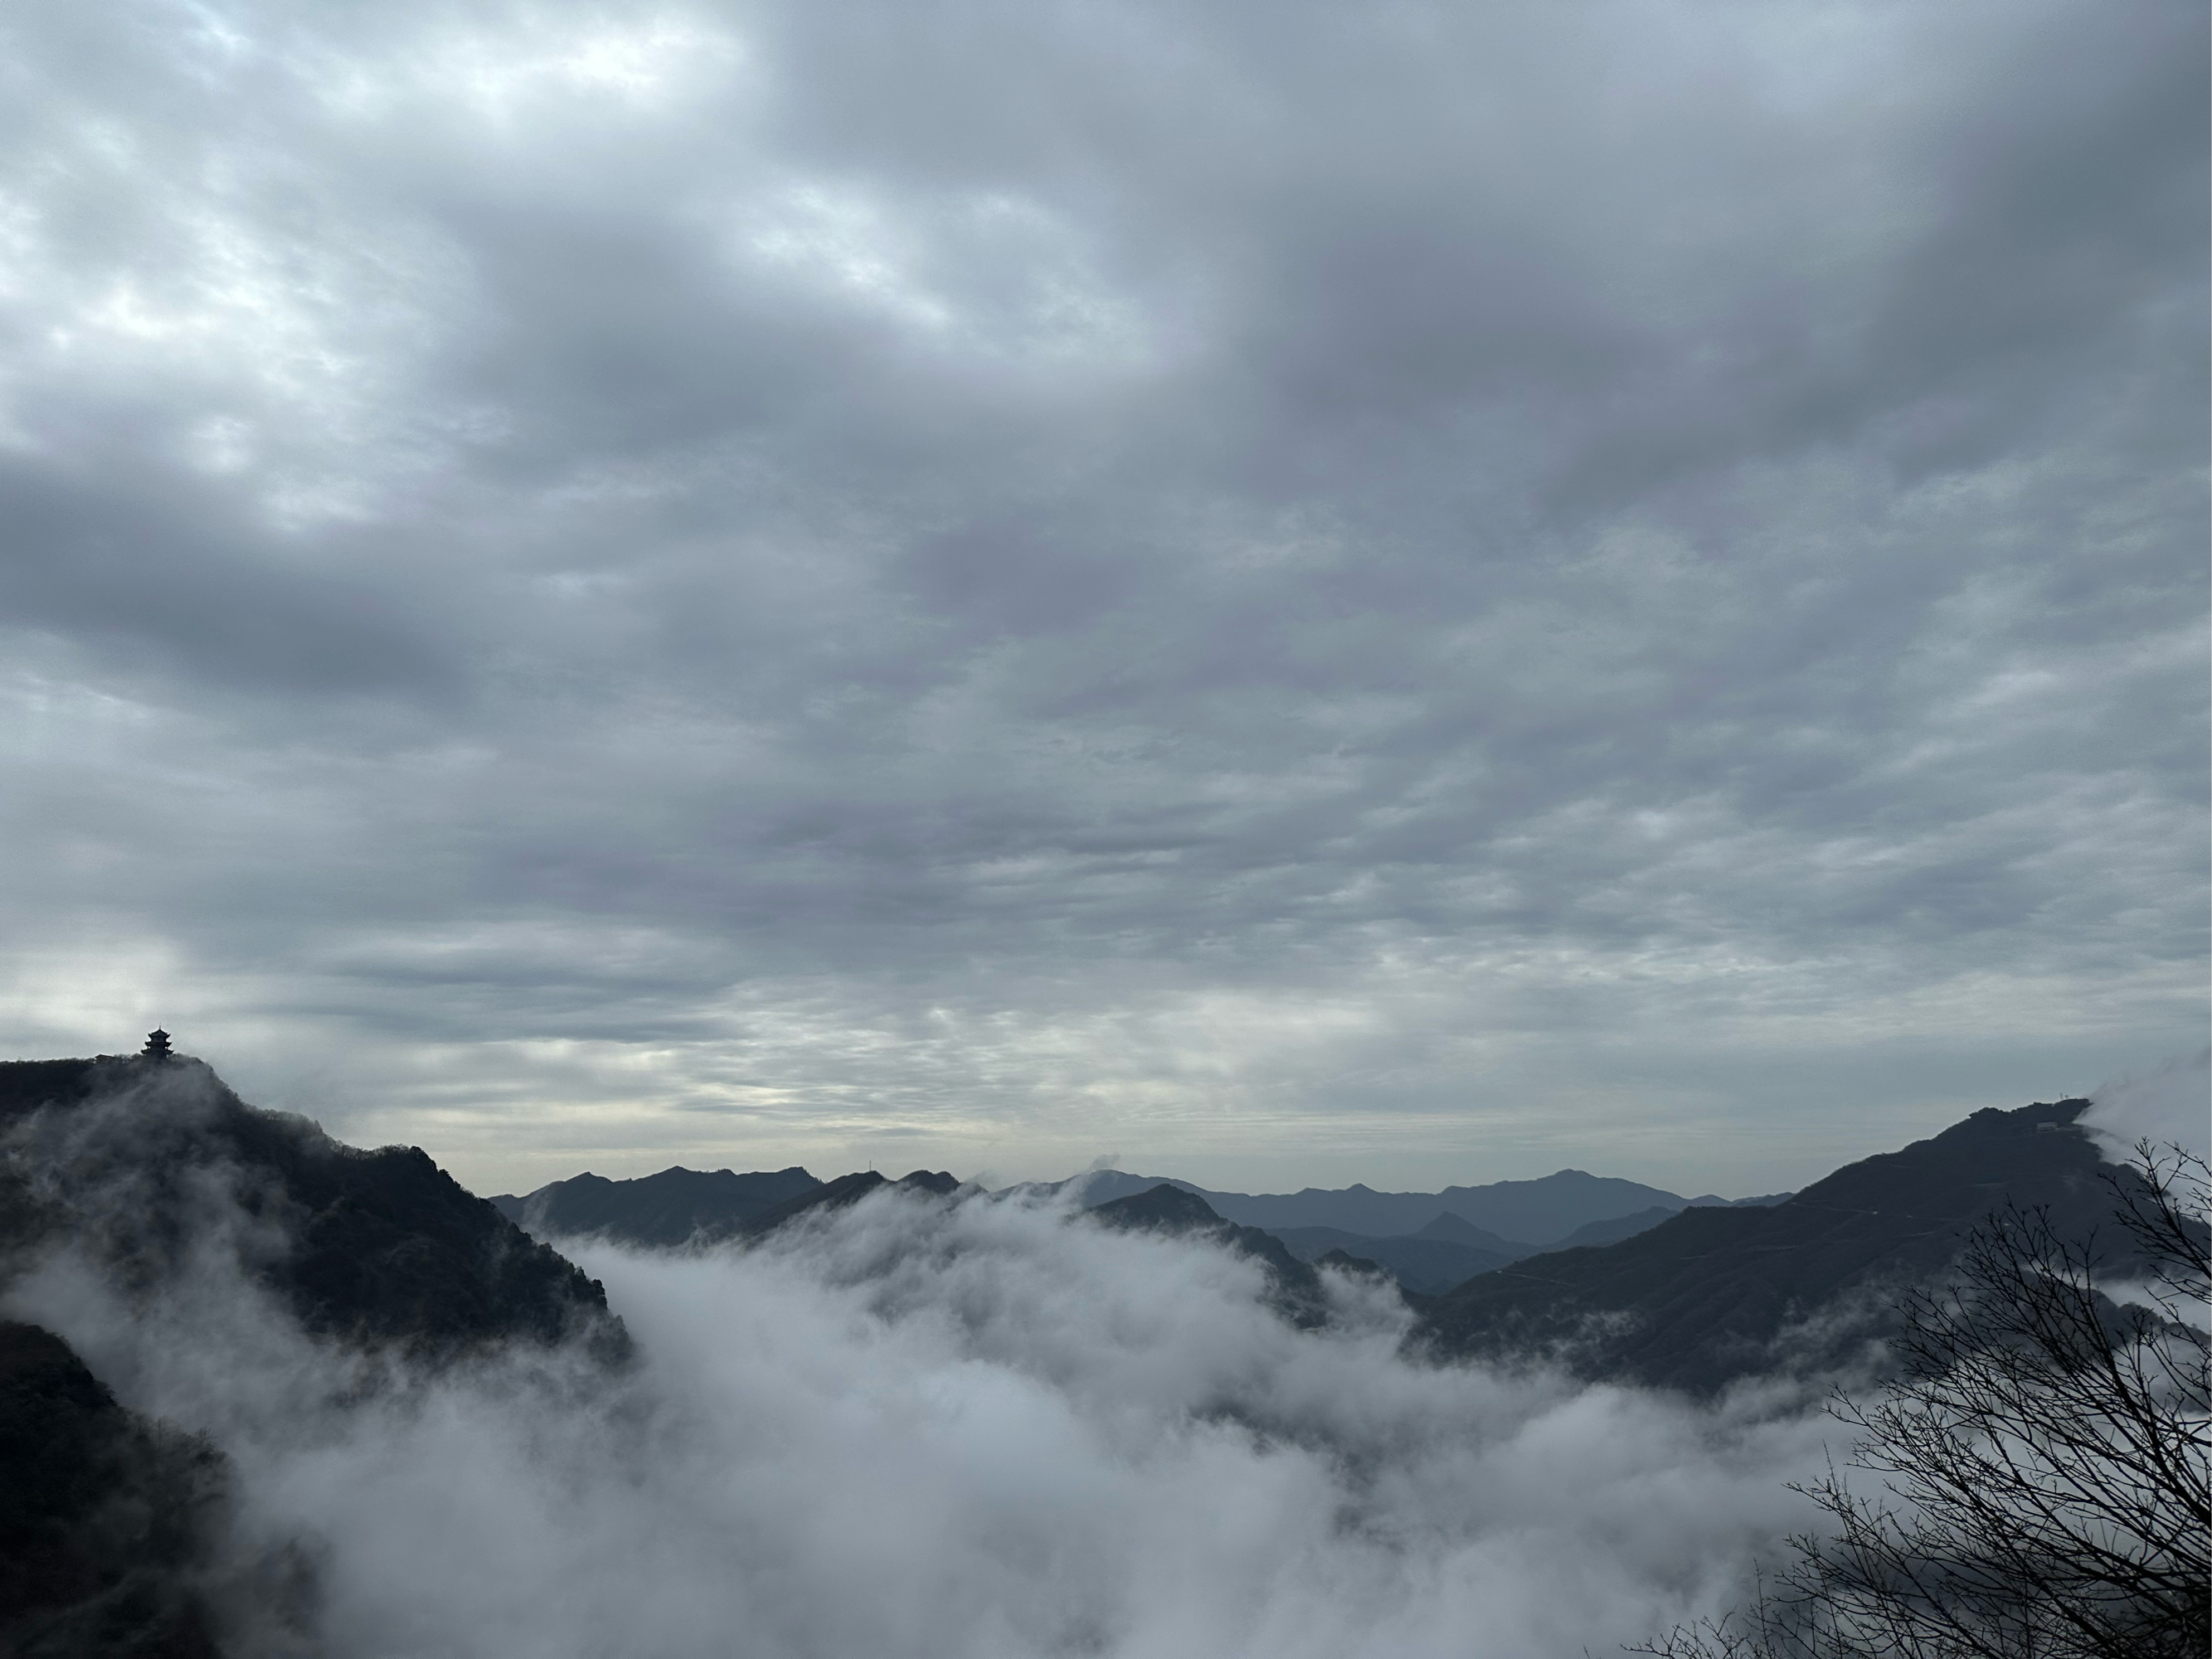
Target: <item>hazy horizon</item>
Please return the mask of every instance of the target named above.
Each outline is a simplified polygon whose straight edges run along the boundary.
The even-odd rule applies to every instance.
[[[417,1143],[480,1192],[676,1165],[1064,1176],[1104,1157],[1229,1190],[1431,1189],[1582,1168],[1695,1194],[1780,1191],[1989,1108],[2090,1092],[2198,1049],[2207,1022],[2207,15],[2181,1],[1553,7],[841,0],[328,7],[126,0],[9,16],[0,74],[0,1054],[129,1049],[158,1022],[256,1103],[307,1113],[356,1144]]]
[[[1104,1154],[1078,1168],[1012,1173],[985,1167],[953,1171],[961,1180],[997,1188],[1032,1182],[1059,1182],[1098,1170],[1186,1181],[1215,1192],[1260,1194],[1322,1187],[1335,1191],[1362,1184],[1374,1190],[1429,1193],[1505,1181],[1528,1181],[1568,1171],[1639,1182],[1691,1199],[1708,1195],[1735,1200],[1796,1190],[1863,1157],[1898,1150],[1905,1139],[1849,1152],[1787,1184],[1728,1191],[1710,1182],[1650,1179],[1610,1168],[1568,1165],[1523,1174],[1449,1177],[1438,1174],[1424,1184],[1392,1188],[1356,1179],[1272,1188],[1255,1182],[1237,1183],[1235,1162],[1223,1160],[1231,1179],[1205,1179],[1188,1169],[1152,1160]],[[2124,1157],[2141,1140],[2182,1146],[2205,1156],[2208,1147],[2203,1108],[2212,1080],[2212,1047],[2179,1056],[2078,1095],[2064,1091],[2049,1099],[2088,1097],[2094,1103],[2084,1121],[2112,1157]],[[806,1166],[817,1179],[831,1179],[865,1166],[894,1178],[931,1165],[869,1159],[862,1164],[823,1164],[813,1168],[804,1159],[768,1159],[759,1164],[659,1161],[651,1155],[560,1167],[557,1173],[517,1183],[485,1176],[503,1166],[493,1161],[474,1171],[451,1163],[436,1146],[425,1146],[434,1160],[477,1195],[523,1195],[549,1183],[589,1173],[613,1180],[633,1180],[674,1168],[743,1172]],[[1912,1132],[1906,1139],[1923,1139],[1957,1121],[1948,1119]],[[2022,1101],[1991,1103],[1999,1110],[2029,1103]]]

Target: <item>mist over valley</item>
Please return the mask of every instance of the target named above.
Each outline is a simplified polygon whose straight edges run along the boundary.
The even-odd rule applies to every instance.
[[[0,1172],[9,1227],[0,1306],[0,1454],[16,1509],[0,1634],[25,1653],[599,1655],[781,1654],[1582,1654],[1726,1612],[1810,1511],[1796,1492],[1836,1451],[1823,1392],[1880,1375],[1894,1312],[1875,1291],[1939,1272],[1996,1205],[2043,1203],[2069,1233],[2110,1218],[2109,1127],[2086,1100],[1990,1112],[1777,1202],[1688,1206],[1613,1244],[1534,1249],[1430,1297],[1338,1249],[1311,1262],[1183,1186],[1085,1181],[994,1192],[941,1177],[661,1176],[628,1184],[650,1237],[625,1240],[597,1182],[598,1225],[540,1243],[411,1149],[346,1148],[304,1120],[249,1108],[195,1060],[111,1059],[0,1066]],[[671,1194],[752,1207],[748,1218],[668,1237]],[[2203,1090],[2203,1064],[2162,1078],[2154,1107]],[[1561,1188],[1559,1225],[1588,1200],[1583,1176]],[[541,1228],[562,1188],[520,1203]]]

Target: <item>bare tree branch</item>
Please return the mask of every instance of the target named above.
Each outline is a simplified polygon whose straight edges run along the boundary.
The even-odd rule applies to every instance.
[[[2212,1645],[2212,1391],[2206,1318],[2212,1287],[2206,1163],[2179,1148],[2143,1145],[2111,1178],[2124,1249],[2058,1237],[2045,1211],[2006,1209],[1973,1231],[1947,1285],[1908,1294],[1894,1350],[1899,1370],[1870,1404],[1838,1392],[1831,1413],[1861,1433],[1847,1467],[1878,1477],[1878,1494],[1856,1492],[1836,1468],[1802,1488],[1828,1515],[1830,1531],[1791,1540],[1797,1557],[1771,1594],[1763,1585],[1752,1607],[1630,1650],[1673,1659],[2200,1659]]]

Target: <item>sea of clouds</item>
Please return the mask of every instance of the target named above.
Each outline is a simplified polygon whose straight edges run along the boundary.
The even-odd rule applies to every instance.
[[[247,1648],[362,1656],[1571,1656],[1606,1652],[1740,1599],[1752,1564],[1814,1517],[1785,1482],[1818,1472],[1835,1427],[1810,1400],[1747,1392],[1709,1407],[1530,1371],[1425,1365],[1401,1356],[1406,1311],[1376,1286],[1333,1278],[1331,1328],[1300,1334],[1264,1310],[1259,1267],[1201,1243],[1108,1232],[1057,1204],[943,1200],[888,1191],[753,1249],[653,1256],[601,1247],[575,1250],[636,1338],[637,1364],[613,1378],[576,1354],[514,1352],[430,1375],[312,1340],[240,1271],[263,1240],[240,1220],[210,1225],[185,1269],[154,1300],[126,1293],[82,1253],[53,1255],[14,1285],[6,1311],[58,1330],[130,1406],[208,1436],[233,1462],[230,1603]],[[269,1563],[302,1562],[315,1589],[290,1629],[270,1608]]]
[[[1849,1443],[1807,1387],[1771,1380],[1712,1401],[1579,1382],[1541,1365],[1436,1364],[1408,1353],[1407,1308],[1382,1284],[1327,1273],[1328,1325],[1300,1332],[1267,1310],[1262,1266],[1212,1243],[1099,1227],[1064,1193],[936,1197],[890,1187],[744,1246],[655,1254],[570,1242],[635,1339],[635,1363],[611,1370],[585,1351],[521,1346],[433,1368],[313,1339],[253,1276],[287,1239],[241,1199],[254,1176],[186,1158],[216,1096],[179,1077],[18,1128],[9,1150],[56,1173],[76,1223],[0,1295],[0,1312],[60,1333],[128,1407],[207,1437],[230,1462],[230,1498],[211,1588],[240,1655],[562,1659],[603,1656],[1115,1656],[1130,1658],[1598,1655],[1734,1606],[1818,1514],[1789,1483],[1819,1476]],[[2201,1054],[2103,1089],[2087,1120],[2114,1157],[2142,1138],[2202,1146],[2208,1062]],[[165,1225],[176,1218],[189,1247],[152,1278],[116,1240]]]

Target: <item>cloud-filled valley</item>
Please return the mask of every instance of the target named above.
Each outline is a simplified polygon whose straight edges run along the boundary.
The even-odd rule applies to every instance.
[[[194,1202],[196,1248],[153,1287],[119,1279],[82,1233],[13,1283],[3,1312],[57,1330],[130,1407],[213,1439],[234,1472],[221,1584],[240,1651],[474,1655],[1192,1654],[1575,1655],[1639,1638],[1740,1596],[1749,1562],[1808,1516],[1782,1482],[1815,1473],[1830,1425],[1805,1389],[1778,1382],[1711,1405],[1632,1389],[1579,1385],[1546,1368],[1434,1367],[1401,1354],[1407,1310],[1375,1285],[1333,1277],[1331,1327],[1302,1333],[1263,1308],[1258,1266],[1201,1243],[1103,1231],[1056,1205],[943,1201],[887,1190],[757,1247],[684,1255],[576,1249],[635,1341],[635,1363],[611,1371],[575,1348],[504,1347],[439,1369],[313,1339],[247,1270],[273,1246],[234,1207],[241,1173],[209,1170]],[[288,1558],[313,1587],[288,1601],[270,1592]]]
[[[799,1170],[677,1183],[690,1200],[750,1192],[746,1224],[637,1247],[545,1228],[550,1201],[476,1198],[416,1147],[349,1148],[305,1118],[249,1107],[202,1063],[153,1053],[0,1066],[0,1639],[26,1654],[149,1659],[349,1659],[349,1656],[884,1656],[1580,1655],[1614,1650],[1729,1616],[1833,1529],[1818,1499],[1839,1463],[1870,1470],[1856,1399],[1893,1398],[1915,1291],[1954,1282],[1965,1248],[2028,1209],[2095,1261],[2086,1290],[2100,1354],[2128,1318],[2097,1286],[2148,1312],[2118,1352],[2146,1361],[2160,1462],[2120,1435],[2098,1466],[2146,1502],[2092,1510],[2103,1562],[2142,1559],[2184,1587],[2144,1654],[2192,1653],[2203,1626],[2204,1192],[2185,1186],[2167,1245],[2115,1224],[2156,1169],[2100,1164],[2100,1146],[2156,1098],[2204,1091],[2202,1058],[2112,1097],[1980,1111],[1935,1138],[1845,1167],[1798,1194],[1692,1204],[1617,1241],[1525,1253],[1431,1297],[1338,1251],[1309,1265],[1181,1185],[982,1188],[926,1175],[813,1182]],[[1436,1195],[1474,1208],[1634,1202],[1650,1190],[1583,1178]],[[2077,1394],[2063,1419],[2073,1442],[2133,1422]],[[603,1221],[641,1194],[591,1187]],[[1360,1188],[1296,1201],[1382,1201]]]

